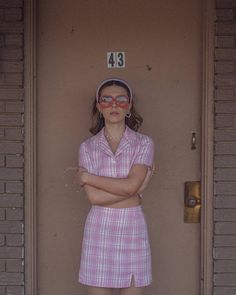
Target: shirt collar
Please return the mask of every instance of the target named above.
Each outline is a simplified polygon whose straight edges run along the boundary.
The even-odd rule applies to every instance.
[[[98,148],[105,153],[111,156],[118,156],[122,151],[129,147],[133,143],[136,138],[136,132],[132,130],[126,125],[125,131],[121,139],[118,147],[116,151],[115,155],[113,153],[105,136],[104,132],[104,128],[97,134],[98,136],[98,144],[97,148]]]

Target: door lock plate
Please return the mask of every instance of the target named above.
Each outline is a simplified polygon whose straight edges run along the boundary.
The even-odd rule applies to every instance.
[[[201,192],[200,181],[192,181],[188,182],[185,182],[184,187],[185,194],[184,195],[184,222],[187,223],[200,223],[200,219],[201,199]]]

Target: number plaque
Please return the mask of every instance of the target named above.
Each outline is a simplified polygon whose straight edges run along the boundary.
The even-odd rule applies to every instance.
[[[107,55],[107,67],[110,68],[125,68],[125,52],[108,52]]]

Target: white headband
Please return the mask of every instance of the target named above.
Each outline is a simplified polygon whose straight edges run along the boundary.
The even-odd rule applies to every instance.
[[[121,79],[117,78],[110,78],[108,79],[107,79],[101,82],[101,83],[98,87],[96,93],[96,99],[98,103],[99,99],[99,94],[100,90],[106,83],[114,81],[115,82],[119,82],[123,84],[128,88],[130,96],[130,100],[132,101],[132,91],[130,87],[127,82]]]

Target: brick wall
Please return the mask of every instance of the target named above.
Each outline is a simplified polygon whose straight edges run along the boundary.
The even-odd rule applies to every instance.
[[[23,294],[24,274],[23,275],[24,267],[23,261],[24,249],[24,232],[23,221],[24,217],[23,204],[23,142],[24,138],[23,133],[23,113],[24,109],[23,74],[23,0],[0,0],[0,294],[16,295]]]
[[[23,0],[0,0],[0,274],[0,294],[16,295],[23,294],[24,274],[23,258],[24,248],[24,231],[23,227],[24,215],[23,208],[24,200],[23,195],[24,191],[23,180],[23,113],[24,102],[23,81]],[[214,220],[215,224],[214,233],[214,295],[236,295],[236,289],[236,0],[216,0],[216,37],[215,60],[215,125],[214,180],[215,191]]]
[[[214,179],[215,194],[214,215],[214,220],[215,224],[214,231],[214,295],[236,295],[236,0],[232,1],[226,0],[216,0],[216,34],[215,57],[215,132]]]

